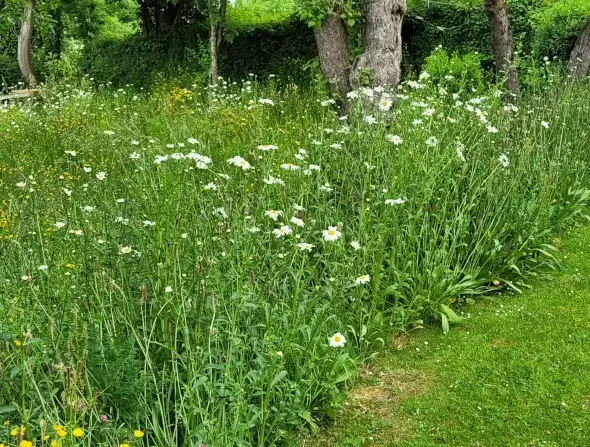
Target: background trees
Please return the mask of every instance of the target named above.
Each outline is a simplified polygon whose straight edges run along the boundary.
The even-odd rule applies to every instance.
[[[499,0],[456,0],[443,4],[421,0],[411,0],[405,8],[399,1],[337,0],[238,0],[230,2],[213,0],[35,0],[34,28],[31,39],[30,67],[40,80],[74,78],[87,74],[94,79],[119,85],[132,84],[150,85],[162,76],[190,75],[202,82],[211,81],[210,72],[240,79],[251,73],[261,76],[275,73],[280,80],[288,78],[306,84],[316,76],[314,57],[328,79],[332,79],[331,90],[342,98],[353,85],[381,83],[393,85],[400,72],[419,71],[426,57],[440,44],[451,54],[456,51],[462,55],[478,52],[485,70],[491,69],[495,59],[499,79],[506,79],[506,88],[512,92],[518,83],[515,65],[522,67],[533,60],[540,61],[545,57],[565,63],[571,58],[569,70],[576,76],[584,72],[584,40],[582,31],[590,16],[590,3],[583,0],[552,0],[545,2],[529,0],[506,0],[505,4]],[[25,0],[0,0],[0,81],[6,86],[24,80],[17,58],[18,38],[24,20]],[[499,56],[494,49],[512,47],[508,45],[491,45],[508,36],[507,17],[512,29],[513,48],[519,51],[517,60],[504,64],[513,57]],[[396,29],[401,20],[400,35],[386,31],[380,34],[391,38],[387,42],[379,37],[379,30],[391,26]],[[377,24],[371,17],[388,18]],[[578,50],[570,55],[579,36]],[[395,61],[403,54],[401,66]]]

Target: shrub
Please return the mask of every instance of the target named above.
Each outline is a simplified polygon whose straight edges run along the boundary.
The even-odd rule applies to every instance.
[[[484,75],[481,63],[481,56],[477,53],[471,53],[461,56],[457,52],[451,56],[442,48],[437,48],[426,59],[423,70],[430,74],[434,83],[444,88],[450,93],[465,92],[477,92],[482,90],[485,86],[484,79]]]

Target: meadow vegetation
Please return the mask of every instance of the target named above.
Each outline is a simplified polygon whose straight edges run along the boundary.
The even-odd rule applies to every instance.
[[[340,117],[327,95],[292,85],[278,90],[270,79],[265,82],[220,83],[216,88],[162,83],[153,92],[124,88],[114,91],[84,83],[45,89],[41,101],[3,106],[0,110],[0,316],[0,417],[0,443],[8,447],[40,445],[264,446],[294,444],[300,431],[317,431],[344,398],[343,384],[399,330],[434,322],[445,332],[462,318],[453,310],[488,293],[525,288],[529,276],[556,266],[553,239],[586,215],[589,197],[590,88],[582,84],[563,84],[547,72],[544,84],[515,105],[504,101],[501,90],[461,79],[461,71],[429,75],[428,70],[403,82],[397,90],[361,88],[350,94],[354,104],[348,117]]]

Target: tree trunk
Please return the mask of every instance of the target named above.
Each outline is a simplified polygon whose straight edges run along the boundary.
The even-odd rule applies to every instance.
[[[347,32],[341,19],[337,13],[332,13],[322,25],[318,28],[314,32],[318,50],[321,69],[324,75],[330,84],[330,88],[333,93],[337,93],[341,100],[346,101],[346,95],[351,89],[349,78],[350,74],[350,67]]]
[[[209,80],[209,85],[213,86],[217,85],[218,71],[217,61],[218,57],[217,48],[217,41],[218,25],[212,21],[210,28],[210,57]]]
[[[590,17],[582,30],[578,38],[570,57],[567,68],[570,75],[575,79],[580,79],[586,76],[590,70]]]
[[[365,51],[356,59],[351,76],[351,84],[355,87],[361,86],[364,82],[363,76],[367,76],[369,85],[396,88],[399,82],[401,73],[402,47],[401,29],[406,6],[406,0],[365,0],[366,18],[365,41]]]
[[[227,8],[227,0],[221,0],[220,5],[220,12],[219,25],[217,31],[217,43],[216,41],[217,47],[217,53],[219,54],[224,37],[225,33],[226,22]]]
[[[518,97],[520,93],[518,75],[517,71],[513,64],[514,60],[514,49],[512,35],[505,0],[484,0],[484,7],[490,23],[492,38],[492,42],[494,57],[496,68],[498,74],[506,77],[505,84],[506,89],[510,92],[513,97]]]
[[[27,6],[25,7],[24,18],[22,23],[18,40],[17,56],[20,69],[23,76],[27,84],[32,88],[36,82],[31,66],[31,43],[34,24],[35,0],[28,0]]]

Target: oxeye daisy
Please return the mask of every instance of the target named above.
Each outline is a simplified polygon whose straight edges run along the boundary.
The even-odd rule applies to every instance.
[[[280,167],[285,170],[294,171],[299,170],[300,168],[299,166],[292,163],[283,163],[285,164],[281,164]]]
[[[271,145],[261,145],[257,146],[258,149],[262,151],[278,150],[278,146],[270,144]]]
[[[300,251],[306,251],[311,252],[315,245],[308,243],[302,242],[295,245],[299,248]]]
[[[288,226],[286,225],[282,225],[282,226],[273,230],[273,234],[274,234],[276,238],[278,238],[289,235],[292,233],[292,229]]]
[[[333,335],[333,336],[329,337],[329,346],[334,348],[343,347],[346,342],[346,340],[344,336],[339,332],[338,332]]]
[[[265,211],[264,215],[274,220],[275,221],[277,221],[278,217],[282,215],[282,211],[278,210],[267,210],[269,211]]]
[[[326,241],[334,241],[338,240],[341,236],[341,233],[336,226],[329,226],[327,230],[323,230],[322,233],[323,236]]]
[[[360,276],[355,279],[355,284],[357,285],[361,285],[366,284],[370,282],[370,275],[366,274]]]
[[[244,170],[247,170],[251,168],[251,165],[243,158],[239,156],[235,156],[227,160],[228,163],[241,168]]]
[[[290,219],[290,222],[300,227],[304,227],[305,225],[303,220],[298,218],[294,216]]]

